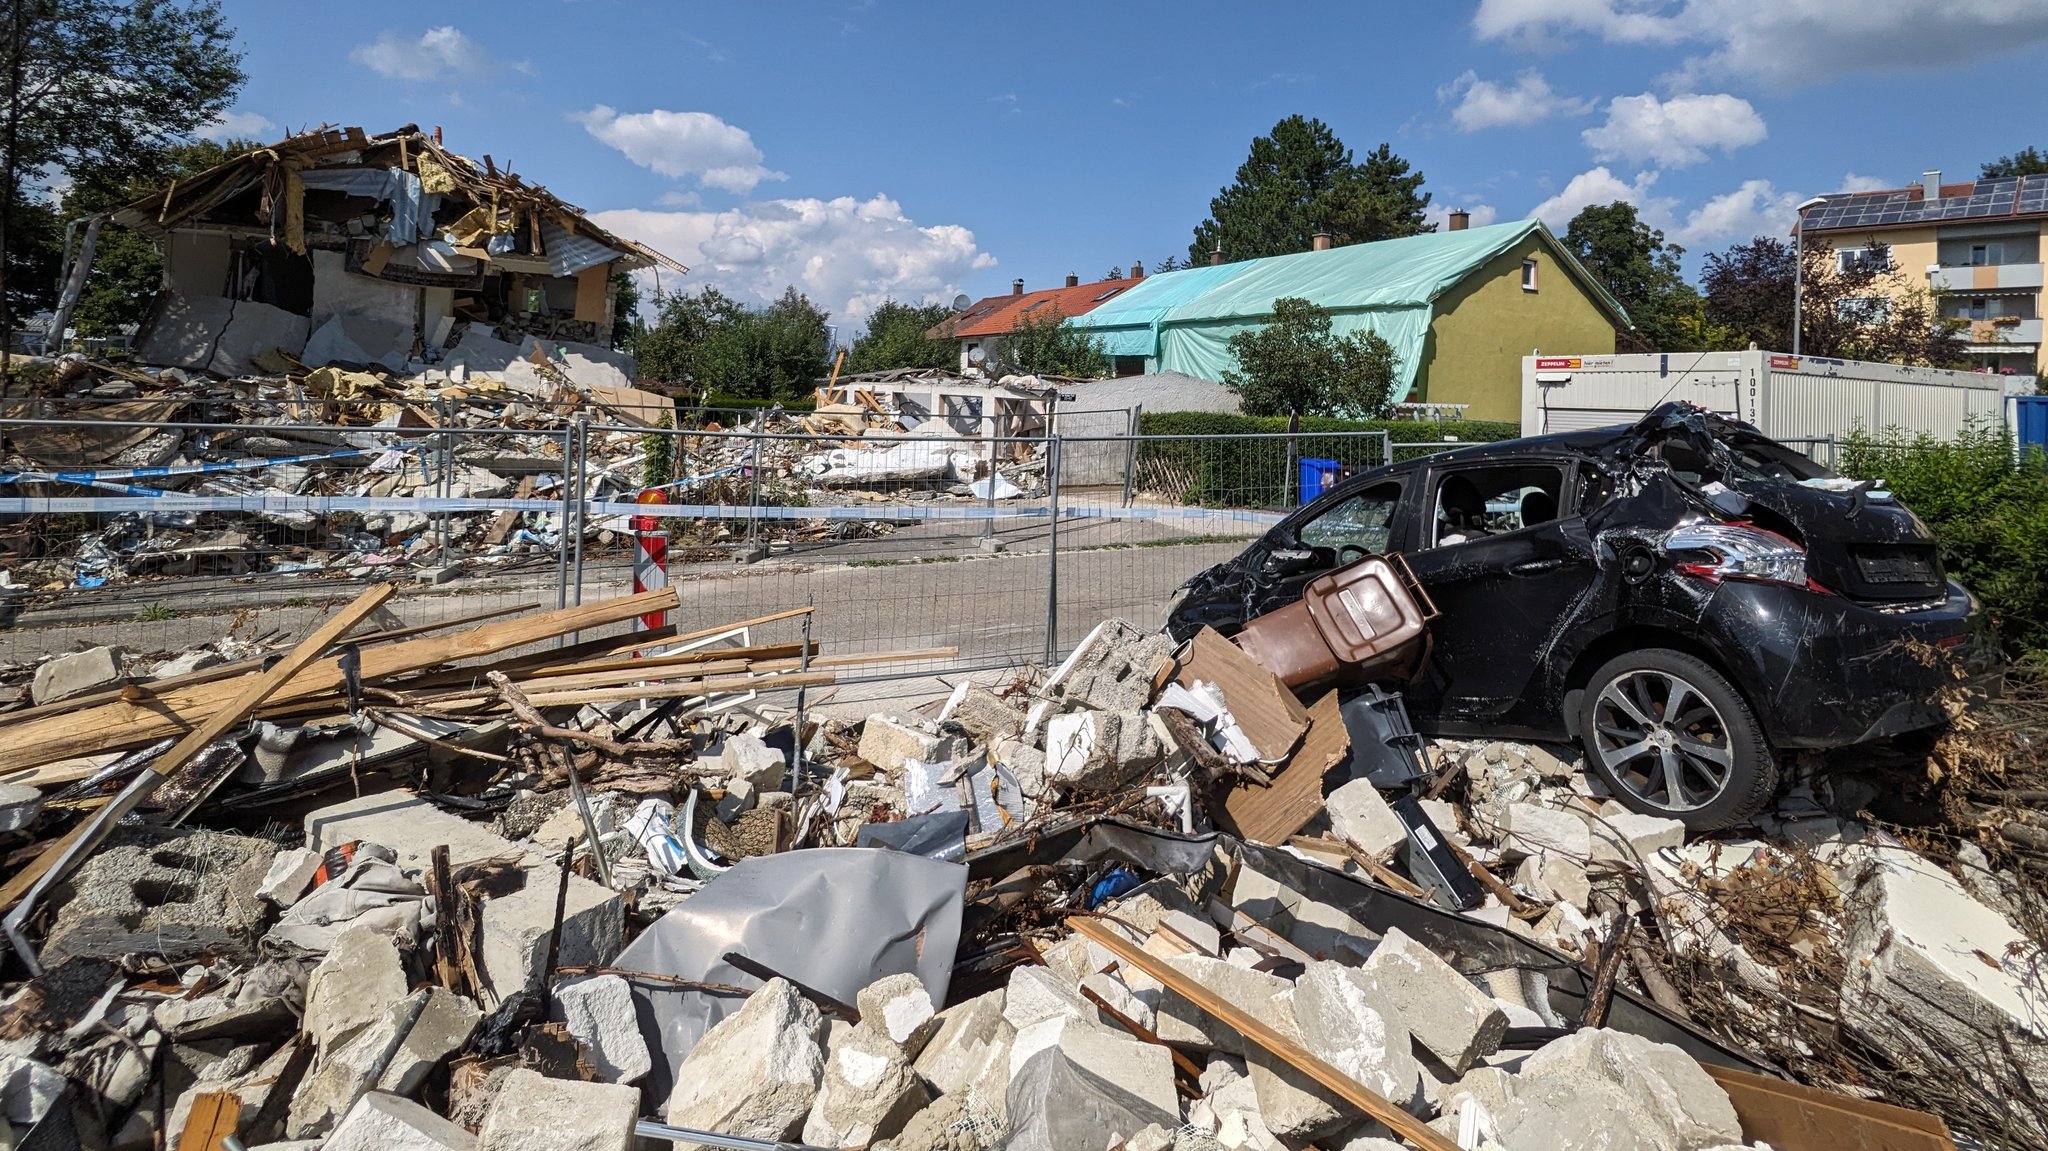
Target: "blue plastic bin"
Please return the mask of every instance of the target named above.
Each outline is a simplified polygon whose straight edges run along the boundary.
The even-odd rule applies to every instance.
[[[2023,396],[2014,398],[2017,440],[2022,451],[2031,448],[2048,449],[2048,396]]]
[[[1307,504],[1340,481],[1343,465],[1339,460],[1304,457],[1299,460],[1300,503]]]

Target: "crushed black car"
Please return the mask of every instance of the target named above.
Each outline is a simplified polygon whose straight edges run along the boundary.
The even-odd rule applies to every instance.
[[[1961,668],[1978,665],[1977,600],[1949,578],[1925,524],[1879,486],[1842,477],[1746,425],[1687,404],[1670,403],[1633,425],[1560,433],[1455,450],[1358,474],[1288,516],[1238,557],[1202,572],[1175,593],[1165,628],[1180,640],[1207,626],[1231,636],[1251,620],[1294,602],[1314,578],[1368,556],[1401,553],[1440,613],[1421,672],[1403,691],[1416,728],[1437,735],[1578,740],[1591,770],[1629,807],[1708,830],[1746,821],[1777,791],[1783,752],[1851,746],[1936,726],[1945,718],[1937,698]]]

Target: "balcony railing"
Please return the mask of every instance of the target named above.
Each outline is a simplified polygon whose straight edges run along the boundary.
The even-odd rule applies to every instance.
[[[1962,293],[2008,290],[2039,290],[2044,284],[2044,264],[2037,263],[1961,266],[1938,266],[1930,272],[1930,284],[1935,290]]]

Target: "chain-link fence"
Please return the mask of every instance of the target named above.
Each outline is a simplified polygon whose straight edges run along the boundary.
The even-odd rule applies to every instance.
[[[829,419],[735,421],[667,429],[592,423],[514,406],[469,427],[432,403],[313,422],[287,410],[237,423],[20,414],[0,419],[11,454],[0,480],[1,662],[19,664],[86,645],[113,643],[137,653],[179,653],[219,639],[288,635],[372,581],[404,582],[385,627],[416,626],[487,613],[600,599],[632,590],[639,541],[656,525],[686,631],[815,605],[810,631],[825,656],[863,660],[850,674],[924,674],[1055,660],[1110,615],[1155,627],[1175,587],[1200,570],[1235,555],[1290,509],[1350,473],[1384,463],[1392,451],[1384,433],[1189,437],[1131,435],[1129,417],[1064,421],[1063,435],[1018,437],[831,432]],[[796,640],[802,624],[786,619],[754,630],[753,643]]]

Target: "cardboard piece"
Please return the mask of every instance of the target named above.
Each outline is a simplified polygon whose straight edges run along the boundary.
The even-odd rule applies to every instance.
[[[1280,680],[1211,628],[1205,627],[1190,642],[1187,656],[1181,660],[1177,683],[1190,687],[1197,681],[1212,683],[1220,691],[1232,715],[1265,764],[1280,764],[1287,760],[1308,727],[1308,713],[1293,694]]]
[[[1272,845],[1283,844],[1322,811],[1324,774],[1348,756],[1351,743],[1335,691],[1328,692],[1307,712],[1308,728],[1299,749],[1288,764],[1277,772],[1270,787],[1249,786],[1233,789],[1223,799],[1223,814],[1239,838]]]
[[[666,396],[629,387],[616,388],[590,384],[587,389],[591,401],[609,416],[632,425],[651,428],[658,427],[664,418],[674,423],[675,402]]]
[[[606,318],[609,289],[609,273],[611,265],[607,263],[588,268],[577,274],[574,319],[580,322],[602,323]]]
[[[1852,1097],[1747,1072],[1703,1063],[1703,1067],[1730,1096],[1746,1140],[1766,1142],[1782,1151],[1956,1151],[1944,1122],[1932,1114]]]

